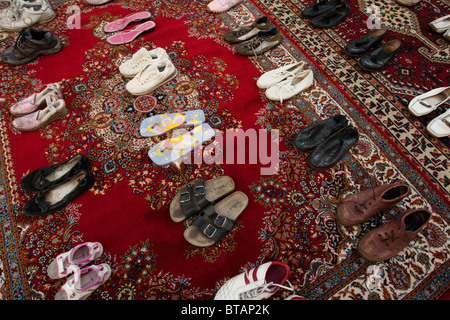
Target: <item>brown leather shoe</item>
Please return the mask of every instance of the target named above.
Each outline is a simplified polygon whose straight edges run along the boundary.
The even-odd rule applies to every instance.
[[[256,37],[253,38],[244,42],[240,43],[235,46],[235,50],[240,54],[246,56],[256,56],[264,53],[270,50],[278,45],[282,42],[282,35],[280,30],[277,27],[273,26],[269,29],[264,31],[259,31]]]
[[[381,226],[367,233],[358,243],[358,252],[366,259],[372,262],[379,262],[387,260],[395,256],[408,245],[408,243],[416,237],[418,233],[424,229],[428,222],[432,214],[426,209],[412,209],[403,213]]]
[[[269,30],[272,26],[270,19],[266,16],[262,16],[256,20],[250,25],[242,26],[234,30],[229,31],[224,34],[224,40],[230,43],[237,44],[248,40],[256,36],[260,31]]]
[[[410,193],[410,189],[409,185],[403,182],[397,182],[389,184],[378,186],[372,189],[365,190],[354,194],[348,195],[338,207],[336,217],[339,222],[345,226],[349,226],[361,223],[365,221],[377,213],[394,205],[399,202]]]

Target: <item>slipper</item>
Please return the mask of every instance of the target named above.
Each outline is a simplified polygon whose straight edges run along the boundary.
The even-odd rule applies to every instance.
[[[413,98],[409,103],[408,108],[411,113],[416,116],[422,116],[430,113],[435,110],[441,105],[449,101],[450,97],[450,86],[448,87],[442,87],[434,89]]]
[[[131,23],[151,18],[151,13],[149,12],[139,12],[137,13],[133,13],[128,15],[121,19],[118,19],[105,25],[104,27],[104,31],[108,33],[120,31],[124,29]]]
[[[202,144],[203,142],[211,140],[215,135],[214,130],[207,124],[204,123],[197,126],[191,131],[179,136],[170,138],[158,143],[149,150],[148,154],[151,160],[157,165],[162,166],[167,165],[187,155]]]
[[[350,5],[347,2],[343,1],[341,2],[337,2],[336,5],[329,10],[318,16],[314,17],[311,21],[312,25],[317,28],[331,28],[335,26],[347,18],[351,11]]]
[[[156,25],[154,21],[147,21],[132,28],[128,30],[122,31],[108,38],[107,37],[107,42],[113,45],[118,45],[127,43],[131,42],[137,37],[144,32],[149,31],[155,28],[155,24]]]
[[[199,109],[200,110],[192,110],[184,112],[173,113],[157,115],[144,119],[141,123],[140,128],[140,132],[142,136],[147,137],[152,137],[161,135],[173,129],[188,126],[194,126],[199,124],[205,121],[205,116],[203,110]]]
[[[446,112],[435,118],[427,125],[427,129],[429,133],[438,138],[445,137],[450,135],[450,110],[449,108]]]
[[[331,1],[327,0],[321,0],[305,8],[302,12],[303,17],[308,18],[313,18],[323,14],[328,11],[332,9],[342,2],[342,0]]]
[[[234,191],[235,187],[234,181],[228,176],[221,176],[205,181],[198,179],[193,184],[186,185],[181,188],[170,204],[170,216],[174,222],[181,222],[191,217],[199,212],[205,207],[227,195]]]
[[[231,230],[236,220],[247,206],[248,204],[248,197],[241,191],[235,191],[224,199],[216,204],[212,204],[205,208],[195,219],[189,227],[185,230],[184,235],[185,239],[191,244],[198,247],[208,247],[219,241],[227,232]]]

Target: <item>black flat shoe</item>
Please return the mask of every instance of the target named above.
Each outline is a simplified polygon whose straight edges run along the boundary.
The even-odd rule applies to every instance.
[[[89,190],[94,185],[95,181],[94,175],[90,172],[82,169],[78,171],[71,177],[56,186],[52,189],[41,191],[25,203],[24,210],[27,215],[34,216],[42,216],[60,210],[68,204],[75,198],[85,191]]]
[[[330,136],[329,139],[317,146],[311,153],[308,157],[307,161],[312,167],[319,168],[326,168],[331,167],[338,163],[347,153],[359,140],[359,134],[356,128],[352,126],[347,126]]]
[[[371,52],[364,55],[358,60],[358,64],[362,67],[361,68],[367,71],[377,71],[381,69],[386,66],[386,65],[395,55],[401,48],[401,40],[391,40],[387,42],[387,43]]]
[[[50,165],[36,170],[27,175],[21,180],[20,185],[23,190],[30,191],[39,191],[50,188],[54,185],[56,185],[65,180],[77,171],[81,169],[89,170],[91,165],[89,159],[82,154],[77,154],[63,163]]]
[[[333,8],[338,4],[342,2],[342,0],[331,1],[327,0],[320,0],[320,1],[316,3],[305,8],[302,12],[303,17],[308,18],[313,18],[322,14]]]
[[[372,30],[368,33],[365,34],[354,40],[349,42],[344,48],[345,53],[353,57],[362,55],[369,49],[378,45],[384,39],[387,30],[384,28],[380,29],[376,29]]]
[[[333,7],[327,11],[311,20],[312,25],[317,28],[331,28],[335,26],[345,19],[350,13],[351,9],[347,2],[342,1]]]
[[[325,141],[334,133],[347,126],[347,118],[342,115],[337,115],[326,119],[312,124],[304,128],[296,134],[294,141],[294,145],[297,149],[301,151],[305,151],[310,150],[314,148],[318,145]]]

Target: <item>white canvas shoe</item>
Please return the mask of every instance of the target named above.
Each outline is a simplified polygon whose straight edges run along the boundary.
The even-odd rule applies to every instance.
[[[435,110],[441,105],[449,101],[450,97],[450,86],[448,87],[442,87],[431,90],[427,92],[416,97],[409,102],[408,108],[411,113],[416,116],[422,116],[430,113]]]
[[[435,118],[427,125],[427,129],[429,133],[438,138],[445,137],[450,135],[450,110],[449,108],[446,112]]]
[[[288,77],[287,79],[268,88],[265,93],[267,98],[274,101],[280,101],[281,103],[285,100],[289,99],[310,87],[313,83],[314,79],[312,70],[307,69],[297,73],[293,76]]]
[[[450,15],[447,15],[440,18],[434,20],[429,24],[431,28],[435,31],[439,33],[442,33],[450,29]]]
[[[260,76],[257,81],[257,86],[261,89],[266,89],[273,85],[280,82],[284,80],[290,76],[294,76],[298,72],[304,69],[305,63],[302,61],[296,62],[285,66],[274,69],[267,72]]]
[[[119,67],[119,70],[122,75],[127,78],[132,78],[136,76],[140,72],[149,64],[151,64],[159,60],[162,61],[168,60],[170,59],[166,51],[162,48],[156,48],[149,51],[145,48],[140,48],[137,52],[133,54],[132,58],[123,62]]]
[[[25,28],[33,26],[39,24],[47,23],[55,18],[56,14],[47,0],[37,0],[33,2],[20,1],[13,4],[10,8],[2,17],[0,21],[0,28],[6,31],[19,31]]]
[[[293,291],[295,289],[283,285],[287,280],[289,272],[289,267],[284,263],[280,261],[271,261],[263,264],[250,270],[240,274],[226,281],[222,287],[218,291],[214,299],[217,300],[261,300],[269,298],[281,288]]]
[[[177,74],[177,69],[169,59],[164,61],[158,60],[157,62],[150,64],[146,65],[143,70],[136,75],[132,80],[127,83],[126,88],[131,94],[139,96],[147,94],[153,91],[162,85],[168,82],[174,78]]]

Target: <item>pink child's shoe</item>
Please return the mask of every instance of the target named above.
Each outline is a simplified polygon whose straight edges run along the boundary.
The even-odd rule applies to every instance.
[[[114,45],[118,45],[131,42],[142,33],[154,29],[155,25],[155,21],[148,21],[134,27],[134,28],[128,30],[122,31],[112,36],[107,39],[107,42]]]
[[[139,12],[137,13],[133,13],[128,15],[121,19],[118,19],[105,25],[104,30],[104,31],[109,33],[114,32],[116,32],[125,29],[130,23],[139,21],[151,18],[151,13],[149,12]]]
[[[49,84],[45,89],[38,93],[35,93],[15,104],[11,106],[10,111],[13,115],[18,116],[22,116],[33,112],[45,106],[46,98],[48,95],[53,94],[57,95],[61,100],[63,97],[60,86],[57,82],[53,84]]]
[[[234,6],[242,1],[243,0],[215,0],[211,2],[210,2],[207,7],[210,12],[216,13],[220,13],[224,12],[228,10]]]

